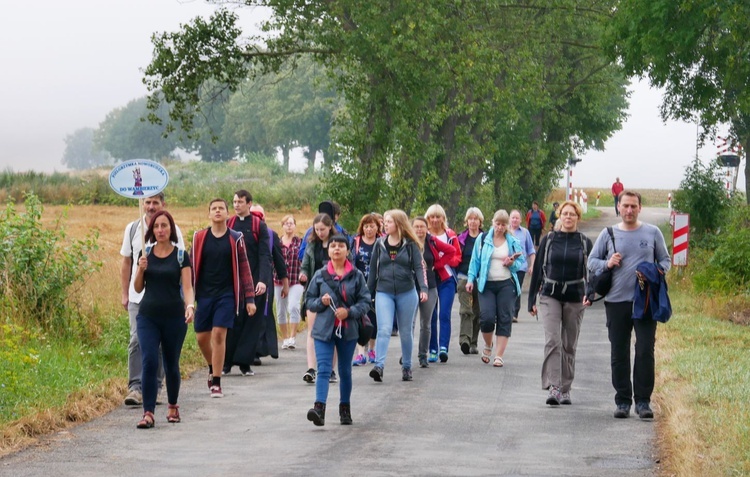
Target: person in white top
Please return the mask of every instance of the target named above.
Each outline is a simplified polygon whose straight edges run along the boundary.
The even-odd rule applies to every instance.
[[[130,327],[130,339],[128,347],[128,393],[124,401],[125,405],[138,406],[142,405],[141,379],[142,369],[141,352],[137,335],[136,317],[139,310],[139,305],[143,295],[143,291],[139,293],[134,290],[134,280],[137,269],[137,259],[142,250],[142,239],[147,229],[141,233],[141,228],[146,227],[155,213],[166,207],[165,196],[162,192],[154,196],[143,199],[145,212],[143,218],[130,223],[125,227],[122,245],[120,253],[123,258],[121,266],[121,303],[124,309],[128,311]],[[158,390],[160,395],[164,376],[161,359],[157,375],[158,381]],[[183,238],[180,229],[176,226],[178,248],[185,249]]]

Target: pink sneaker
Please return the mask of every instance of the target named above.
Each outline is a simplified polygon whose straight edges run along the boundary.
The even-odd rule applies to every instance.
[[[373,349],[368,352],[368,357],[369,363],[375,363],[376,359],[376,355]]]
[[[359,366],[366,365],[367,363],[367,358],[363,355],[365,354],[361,354],[357,355],[352,364],[354,366]]]

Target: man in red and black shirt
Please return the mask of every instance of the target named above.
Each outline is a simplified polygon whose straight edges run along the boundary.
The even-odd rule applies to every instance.
[[[616,180],[612,185],[611,189],[614,200],[614,207],[616,212],[616,216],[620,216],[618,206],[620,193],[624,190],[624,185],[620,182],[620,178],[616,176]]]
[[[229,229],[227,225],[228,210],[226,201],[222,199],[213,199],[209,205],[210,227],[196,232],[193,239],[193,245],[190,255],[194,272],[194,288],[196,292],[197,307],[195,317],[195,330],[198,344],[209,368],[209,376],[208,385],[213,398],[223,398],[219,371],[224,362],[227,331],[234,326],[235,318],[241,311],[251,315],[256,312],[255,293],[251,271],[248,263],[242,234]],[[215,377],[213,369],[217,370]]]

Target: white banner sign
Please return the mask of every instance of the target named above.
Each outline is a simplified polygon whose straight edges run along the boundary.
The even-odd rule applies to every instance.
[[[120,195],[125,197],[139,199],[150,197],[159,193],[165,189],[169,181],[169,177],[165,168],[158,163],[154,161],[143,159],[135,159],[126,161],[115,166],[109,176],[109,183],[112,189]]]

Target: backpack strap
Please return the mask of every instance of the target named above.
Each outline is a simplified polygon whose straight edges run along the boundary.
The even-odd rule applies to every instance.
[[[137,230],[137,224],[142,218],[137,220],[130,223],[129,232],[129,236],[130,242],[131,252],[130,256],[132,261],[134,256],[133,243]]]
[[[566,293],[568,286],[575,285],[581,283],[586,284],[586,277],[580,279],[564,281],[559,281],[553,280],[547,277],[546,269],[549,264],[550,259],[549,252],[551,243],[557,233],[554,230],[547,233],[547,240],[545,246],[545,262],[542,268],[543,276],[543,282],[552,285],[552,289],[551,294],[554,294],[556,285],[562,285],[562,294]],[[586,254],[584,241],[580,233],[584,254]],[[584,265],[586,261],[584,258]]]
[[[353,246],[355,256],[358,254],[360,247],[361,236],[359,235],[358,235],[354,237],[354,248]]]
[[[182,268],[184,260],[184,249],[178,247],[177,252],[177,257],[180,268]]]

